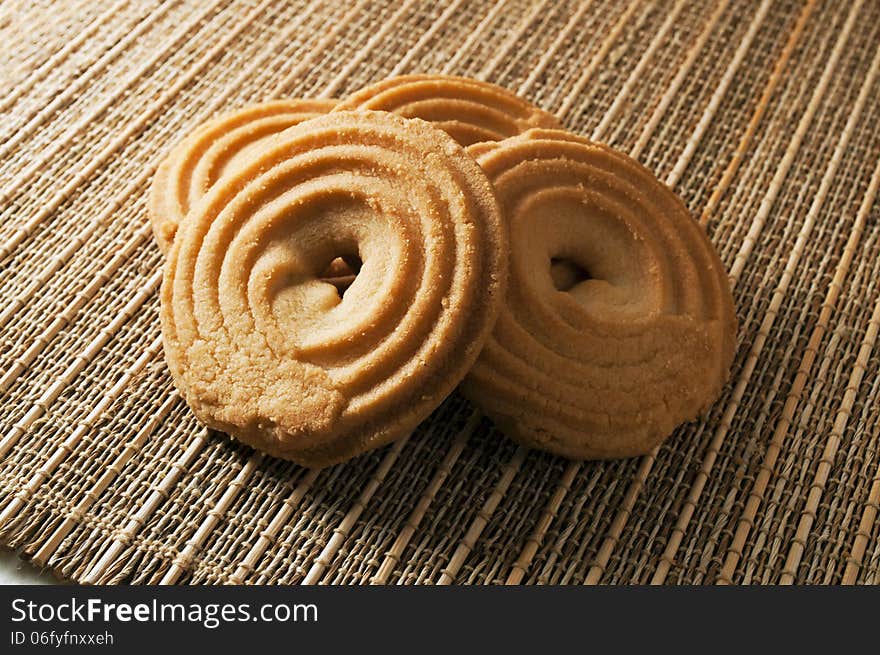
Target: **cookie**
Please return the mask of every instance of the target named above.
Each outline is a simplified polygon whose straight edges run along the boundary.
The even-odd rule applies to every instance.
[[[463,393],[490,415],[506,434],[523,444],[576,459],[618,458],[648,453],[680,424],[695,418],[712,404],[726,381],[734,354],[736,318],[726,273],[709,240],[677,196],[634,159],[607,147],[558,130],[534,130],[496,144],[481,144],[472,150],[494,186],[509,231],[510,273],[508,289],[495,329],[462,387]]]
[[[486,82],[455,76],[422,74],[393,77],[366,87],[340,102],[335,111],[362,109],[389,111],[408,118],[418,118],[428,121],[449,134],[461,145],[466,146],[484,141],[497,141],[536,127],[557,128],[561,126],[555,116],[535,106],[503,88]]]
[[[447,135],[426,123],[382,112],[338,112],[302,123],[266,140],[230,171],[186,214],[166,263],[161,294],[161,316],[166,360],[178,389],[201,421],[263,451],[312,467],[342,461],[406,435],[444,400],[472,366],[496,319],[506,281],[506,237],[490,182],[475,161]],[[342,256],[362,262],[358,274],[343,295],[318,277],[328,263]]]
[[[282,99],[254,105],[223,114],[203,124],[173,148],[158,168],[153,180],[148,201],[148,211],[156,240],[163,255],[169,251],[178,226],[187,212],[211,187],[226,170],[233,168],[265,139],[305,120],[327,113],[337,104],[335,100]]]

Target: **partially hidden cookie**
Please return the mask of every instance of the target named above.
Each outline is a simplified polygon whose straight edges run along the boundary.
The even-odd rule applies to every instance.
[[[496,85],[472,79],[453,76],[420,74],[393,77],[363,88],[340,102],[336,111],[360,109],[389,111],[408,118],[418,118],[428,121],[449,134],[460,144],[465,146],[484,141],[497,141],[536,127],[559,128],[560,124],[555,116],[537,107],[505,89]]]
[[[176,385],[199,420],[265,452],[313,467],[339,462],[406,435],[451,392],[474,362],[496,318],[506,281],[506,235],[490,183],[475,161],[447,135],[425,123],[382,112],[339,112],[299,124],[267,140],[219,181],[190,211],[175,240],[166,264],[161,294],[161,316],[166,359]],[[362,261],[358,275],[342,297],[335,287],[318,278],[326,264],[345,255]]]
[[[677,196],[636,161],[612,149],[562,131],[534,130],[502,142],[477,146],[472,151],[493,183],[509,231],[510,271],[508,290],[495,328],[461,390],[495,420],[506,434],[524,444],[576,459],[616,458],[646,454],[680,424],[695,418],[717,398],[728,376],[735,348],[736,317],[726,273],[709,240]]]
[[[253,105],[223,114],[203,124],[174,147],[158,168],[153,180],[148,201],[148,210],[155,238],[163,255],[169,251],[177,229],[190,207],[196,203],[227,170],[233,168],[265,139],[303,121],[327,113],[337,104],[335,100],[282,99]]]

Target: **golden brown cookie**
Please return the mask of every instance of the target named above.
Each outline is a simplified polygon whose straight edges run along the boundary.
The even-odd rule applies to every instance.
[[[419,118],[430,122],[448,133],[459,143],[464,146],[484,141],[497,141],[520,133],[534,127],[556,128],[561,127],[556,117],[497,85],[463,77],[421,74],[389,78],[364,88],[339,103],[337,111],[364,109],[388,111],[410,118]]]
[[[156,172],[150,191],[148,210],[155,237],[163,254],[168,252],[178,227],[189,208],[199,200],[225,171],[234,167],[265,139],[303,121],[327,113],[337,104],[335,100],[282,99],[254,105],[223,114],[203,124],[171,150]]]
[[[490,183],[478,165],[449,136],[425,123],[382,112],[340,112],[307,121],[267,140],[219,181],[187,214],[168,257],[161,294],[161,315],[166,358],[176,385],[199,419],[263,451],[314,467],[339,462],[407,434],[453,390],[476,358],[495,321],[506,279],[506,235]],[[345,255],[362,261],[358,274],[344,295],[318,277],[329,262]]]
[[[494,185],[509,230],[510,274],[507,296],[494,331],[461,389],[507,433],[518,442],[565,456],[586,459],[625,457],[647,453],[678,425],[695,418],[715,400],[727,378],[734,353],[736,320],[726,273],[711,244],[679,198],[636,161],[612,149],[562,131],[535,129],[515,138],[475,148],[479,162]]]

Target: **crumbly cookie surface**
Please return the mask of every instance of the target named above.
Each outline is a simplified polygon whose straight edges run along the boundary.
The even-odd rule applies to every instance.
[[[161,316],[166,359],[179,391],[201,421],[266,452],[314,467],[338,462],[406,435],[453,390],[476,358],[494,323],[506,283],[506,235],[492,188],[481,168],[447,135],[427,123],[382,112],[337,112],[307,121],[265,140],[193,206],[175,239],[167,261],[161,293]],[[359,273],[344,293],[319,278],[322,270],[340,256],[362,260]]]
[[[715,400],[727,378],[734,354],[736,318],[726,273],[709,240],[678,197],[635,160],[607,147],[559,130],[533,130],[502,142],[475,146],[471,151],[492,181],[510,234],[510,278],[505,300],[492,336],[463,384],[463,392],[488,413],[508,435],[521,443],[573,458],[612,458],[646,454],[680,424],[695,418]]]
[[[163,254],[167,254],[179,226],[190,207],[196,203],[226,171],[232,169],[265,139],[303,121],[329,112],[336,104],[335,100],[282,99],[253,105],[223,114],[204,123],[174,147],[160,165],[153,179],[148,202],[148,210],[155,238]]]
[[[468,78],[445,75],[429,75],[419,74],[389,78],[361,89],[342,101],[337,107],[338,111],[361,109],[389,111],[410,118],[418,118],[428,121],[449,134],[460,144],[465,146],[484,141],[497,141],[536,127],[555,128],[561,127],[557,118],[500,86]]]

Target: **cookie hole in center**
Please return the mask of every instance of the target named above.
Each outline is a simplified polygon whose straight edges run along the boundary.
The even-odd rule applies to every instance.
[[[362,266],[362,261],[357,254],[346,254],[335,258],[328,263],[319,276],[322,281],[333,285],[336,289],[341,299],[345,293],[354,281]]]
[[[558,291],[565,292],[569,291],[582,282],[593,278],[587,270],[577,262],[571,259],[562,257],[555,257],[550,259],[550,273],[554,286]]]

